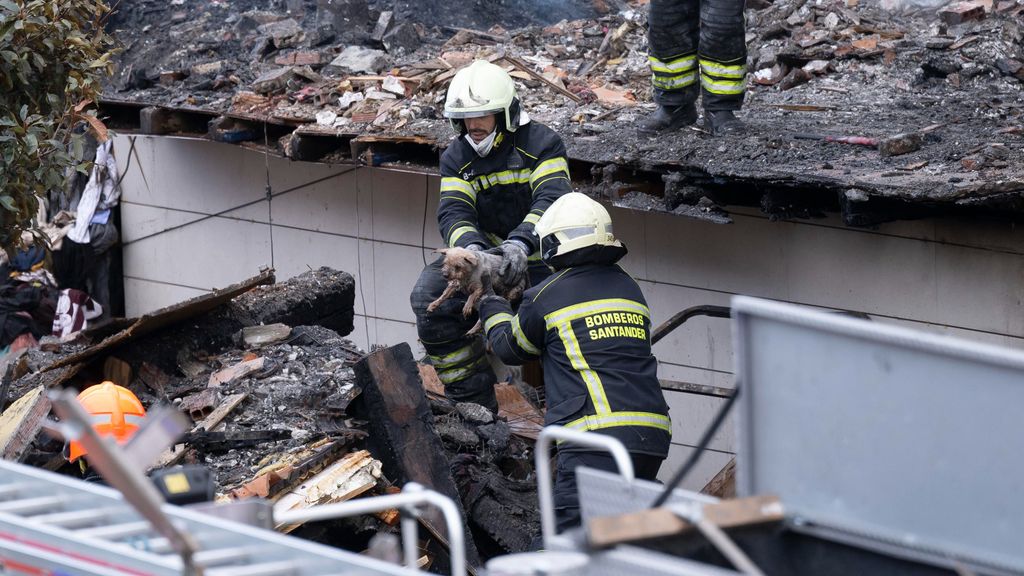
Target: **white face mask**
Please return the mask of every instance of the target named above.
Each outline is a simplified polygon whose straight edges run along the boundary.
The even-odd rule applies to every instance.
[[[463,137],[480,157],[484,157],[488,155],[492,148],[498,132],[496,129],[479,143],[475,142],[468,133]]]

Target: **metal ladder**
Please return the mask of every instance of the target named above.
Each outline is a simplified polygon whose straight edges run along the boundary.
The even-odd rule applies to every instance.
[[[0,461],[0,573],[6,574],[157,575],[186,575],[185,563],[166,538],[160,535],[116,490],[12,462]],[[162,511],[170,521],[195,541],[197,549],[193,556],[194,573],[206,576],[339,575],[344,574],[377,575],[410,575],[423,573],[393,564],[177,506],[163,505]],[[360,508],[387,509],[391,502],[359,502]],[[406,497],[406,503],[416,498],[417,492],[393,495]],[[336,517],[346,515],[343,510],[330,515]]]
[[[152,483],[140,472],[147,465],[134,453],[96,435],[72,391],[51,391],[50,398],[62,422],[49,424],[66,438],[77,438],[88,450],[88,458],[118,490],[9,461],[0,461],[0,574],[71,576],[326,576],[330,575],[411,576],[424,573],[415,569],[418,557],[416,520],[420,506],[427,504],[440,508],[450,535],[452,576],[465,576],[465,563],[462,519],[457,508],[449,498],[410,482],[401,493],[286,512],[273,518],[269,503],[258,501],[184,508],[164,503]],[[264,525],[296,523],[353,516],[394,508],[400,508],[405,567],[301,539],[231,519],[247,516],[262,520]],[[132,438],[144,443],[149,431],[174,424],[152,413],[149,423]]]

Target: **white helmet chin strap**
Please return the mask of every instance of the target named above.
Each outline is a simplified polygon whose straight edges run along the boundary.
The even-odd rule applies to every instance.
[[[484,139],[480,143],[476,143],[468,133],[463,137],[480,157],[486,157],[490,152],[492,148],[498,132],[496,128]]]

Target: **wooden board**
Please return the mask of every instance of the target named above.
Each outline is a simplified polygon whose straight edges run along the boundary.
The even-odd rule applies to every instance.
[[[210,431],[215,430],[232,411],[248,397],[248,393],[244,392],[226,397],[211,413],[193,427],[192,432],[197,432],[201,430]],[[181,450],[176,450],[172,447],[167,449],[152,466],[154,468],[160,468],[173,465],[180,461],[187,451],[186,447],[182,446]]]
[[[51,404],[44,391],[44,386],[39,386],[29,391],[11,405],[0,417],[0,455],[4,460],[19,461],[38,434],[44,420],[50,412]]]
[[[683,534],[695,530],[696,527],[666,508],[656,508],[634,513],[592,519],[587,526],[588,543],[594,548],[603,548],[629,542],[634,542]],[[705,519],[723,529],[728,529],[781,521],[784,517],[782,504],[777,497],[764,495],[728,500],[703,506],[702,513]]]
[[[544,413],[532,405],[515,386],[510,384],[499,384],[494,387],[499,407],[499,415],[507,420],[512,433],[531,440],[536,440],[544,425]]]
[[[369,424],[368,444],[371,450],[383,463],[385,472],[400,486],[412,481],[450,497],[466,517],[441,441],[435,430],[432,413],[409,344],[403,343],[371,353],[355,365],[357,384],[364,391],[352,406]],[[444,520],[439,511],[429,510],[421,517],[430,531],[447,541]],[[472,566],[478,566],[481,562],[467,524],[466,535],[466,562]]]
[[[273,283],[275,279],[273,270],[265,270],[258,275],[242,282],[156,311],[142,316],[128,327],[94,345],[64,357],[44,369],[46,371],[85,362],[93,357],[128,341],[160,330],[174,324],[207,313],[220,305],[260,285]]]
[[[274,515],[282,512],[303,509],[313,506],[347,501],[368,491],[376,486],[381,474],[381,463],[377,460],[373,459],[368,451],[362,450],[346,455],[317,474],[282,496],[274,505]],[[275,527],[280,531],[288,533],[299,527],[301,524],[281,525]]]

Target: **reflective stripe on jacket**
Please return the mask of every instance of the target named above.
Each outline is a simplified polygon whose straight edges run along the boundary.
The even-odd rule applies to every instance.
[[[666,456],[672,430],[667,407],[657,376],[657,362],[651,351],[651,319],[645,300],[637,283],[617,265],[587,265],[564,270],[525,292],[517,314],[513,315],[507,300],[490,296],[481,303],[480,311],[492,350],[507,364],[517,365],[538,357],[542,360],[547,404],[545,424],[557,424],[580,430],[596,431],[617,437],[632,452]]]
[[[534,253],[540,246],[533,227],[549,205],[564,193],[571,191],[569,170],[564,145],[558,135],[546,126],[532,122],[520,127],[515,133],[501,132],[490,153],[481,159],[462,137],[453,142],[441,157],[441,193],[438,211],[438,220],[441,234],[448,246],[464,247],[473,243],[490,246],[497,241],[514,238],[531,247]]]

